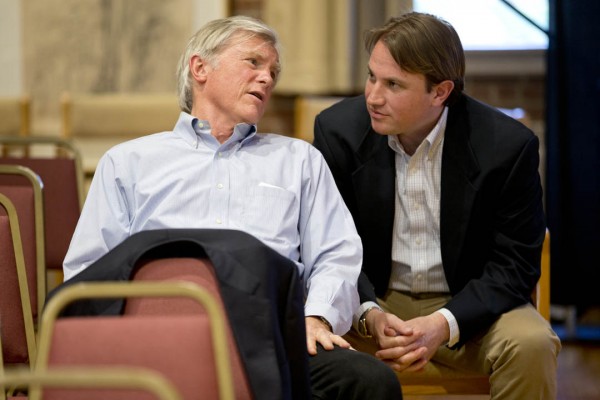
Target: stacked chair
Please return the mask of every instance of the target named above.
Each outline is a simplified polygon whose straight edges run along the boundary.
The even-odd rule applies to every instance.
[[[30,116],[31,102],[29,97],[25,95],[23,96],[4,96],[0,97],[0,137],[24,137],[29,136],[30,130]],[[3,148],[0,154],[5,152],[7,148]]]
[[[35,137],[0,137],[0,145],[9,152],[0,158],[0,165],[9,165],[26,167],[35,173],[40,181],[43,189],[43,239],[45,256],[43,273],[50,282],[50,287],[54,287],[62,281],[62,264],[79,217],[84,199],[83,188],[83,178],[79,153],[74,147],[67,142],[57,138]],[[43,300],[46,294],[41,292],[45,287],[45,283],[40,289],[40,296]]]
[[[60,105],[61,115],[61,138],[68,141],[78,148],[81,154],[84,173],[88,178],[92,176],[100,158],[105,152],[113,146],[124,141],[153,133],[172,130],[179,116],[180,111],[177,96],[173,93],[108,93],[110,94],[64,92],[61,97]]]
[[[0,165],[0,277],[0,328],[3,365],[28,365],[34,362],[36,353],[35,334],[35,324],[41,311],[45,294],[43,225],[41,184],[37,177],[30,169],[20,166]]]
[[[33,371],[15,371],[0,376],[0,400],[26,400],[26,396],[6,396],[3,388],[12,387],[26,390],[31,387],[33,392],[39,388],[54,388],[67,389],[69,394],[81,399],[82,390],[89,389],[99,389],[103,390],[112,389],[127,390],[129,400],[144,400],[148,399],[163,400],[181,400],[181,397],[171,383],[166,380],[162,375],[146,369],[126,368],[97,368],[89,367],[79,368],[54,368],[47,372]],[[151,397],[145,396],[147,392]]]
[[[39,355],[36,365],[36,371],[47,372],[55,368],[100,367],[141,368],[161,374],[176,387],[183,399],[203,398],[212,399],[234,399],[233,383],[229,361],[225,319],[216,299],[207,290],[189,282],[95,282],[78,284],[65,288],[49,301],[42,318],[39,343]],[[141,314],[133,313],[117,316],[77,317],[56,319],[61,311],[70,303],[82,298],[112,298],[130,298],[158,298],[162,302],[170,303],[171,299],[182,298],[201,307],[202,311],[188,314]],[[44,399],[131,399],[130,394],[120,390],[79,392],[69,395],[69,391],[53,390],[44,393]]]

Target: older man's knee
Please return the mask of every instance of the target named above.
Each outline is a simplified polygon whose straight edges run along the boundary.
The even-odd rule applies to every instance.
[[[369,399],[373,398],[395,400],[402,398],[400,385],[394,372],[385,364],[371,355],[361,352],[337,348],[331,352],[320,348],[318,354],[310,359],[311,373],[311,381],[313,388],[313,397],[325,399]]]

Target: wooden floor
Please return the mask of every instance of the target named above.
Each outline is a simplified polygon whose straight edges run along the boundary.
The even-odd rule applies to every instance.
[[[573,341],[563,340],[561,353],[559,354],[558,365],[558,389],[557,400],[596,400],[600,399],[600,341]],[[490,396],[474,395],[467,396],[463,395],[412,395],[403,397],[407,400],[487,400]]]
[[[563,341],[563,348],[559,355],[558,378],[558,400],[596,400],[600,399],[600,342],[573,342]]]

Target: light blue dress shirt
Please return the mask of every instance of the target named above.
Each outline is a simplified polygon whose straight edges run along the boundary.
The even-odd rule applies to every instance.
[[[255,125],[238,124],[227,142],[220,144],[210,133],[210,125],[182,112],[173,132],[162,132],[122,143],[109,150],[100,160],[64,263],[65,281],[80,272],[131,235],[140,231],[173,228],[212,228],[241,230],[253,235],[279,253],[296,263],[305,288],[305,314],[324,316],[331,324],[336,334],[343,334],[350,329],[353,313],[359,305],[356,284],[362,262],[362,246],[351,216],[340,195],[326,163],[320,153],[308,142],[272,134],[257,134]]]

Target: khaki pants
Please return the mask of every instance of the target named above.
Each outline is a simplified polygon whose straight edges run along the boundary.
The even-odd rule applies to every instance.
[[[432,359],[434,362],[463,372],[490,375],[491,398],[495,400],[504,399],[556,399],[556,381],[557,357],[561,347],[559,339],[548,323],[531,305],[527,304],[504,314],[486,330],[474,337],[457,350],[452,350],[444,346],[440,347]],[[428,315],[444,306],[450,297],[446,295],[428,295],[417,298],[390,289],[379,303],[385,311],[393,313],[403,320],[407,320],[420,316]],[[346,337],[356,349],[373,354],[378,349],[374,340],[361,338],[352,330]]]

